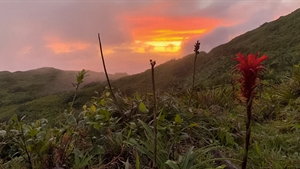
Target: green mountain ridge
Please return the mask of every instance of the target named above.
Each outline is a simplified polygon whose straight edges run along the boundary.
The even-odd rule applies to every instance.
[[[61,70],[49,67],[40,68],[26,71],[20,71],[12,72],[4,71],[0,72],[0,81],[1,79],[0,87],[9,87],[8,91],[9,90],[15,90],[12,88],[26,88],[28,83],[30,85],[34,84],[43,86],[43,90],[39,92],[44,92],[47,94],[65,91],[72,90],[72,81],[73,83],[78,72],[79,71],[73,71]],[[101,82],[106,81],[105,73],[92,71],[87,70],[88,74],[84,81],[83,85],[93,82]],[[127,76],[127,73],[117,73],[113,74],[109,74],[109,77],[113,80],[115,80],[122,77]],[[24,89],[20,89],[21,91]]]
[[[5,117],[10,114],[23,112],[28,111],[28,105],[36,104],[36,107],[40,107],[42,109],[30,109],[30,113],[37,113],[43,110],[40,102],[35,101],[41,99],[43,103],[47,104],[46,108],[47,107],[56,106],[60,106],[64,100],[71,100],[68,98],[72,98],[74,88],[72,84],[76,82],[76,76],[78,73],[78,71],[66,71],[53,68],[46,67],[27,71],[20,71],[12,72],[4,71],[0,72],[0,98],[1,96],[0,105],[0,118]],[[99,84],[106,80],[105,74],[102,72],[87,71],[88,76],[84,80],[82,86],[93,86],[92,83]],[[125,73],[117,73],[115,74],[111,74],[109,75],[111,79],[116,79],[128,75]],[[48,97],[49,103],[46,103],[46,101]],[[55,102],[51,102],[52,99]],[[65,95],[66,98],[62,97]]]

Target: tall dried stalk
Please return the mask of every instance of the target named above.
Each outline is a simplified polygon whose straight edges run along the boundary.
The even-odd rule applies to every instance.
[[[195,79],[196,69],[196,64],[197,56],[199,53],[200,46],[200,42],[198,41],[197,41],[194,46],[195,47],[194,50],[195,54],[194,61],[193,76],[192,83],[192,87],[189,100],[188,104],[190,105],[191,100],[193,92],[194,92]]]
[[[110,90],[110,92],[113,98],[119,109],[120,110],[121,110],[119,106],[118,102],[113,92],[110,82],[106,68],[105,63],[104,57],[102,49],[102,46],[100,38],[100,34],[98,32],[98,38],[99,42],[100,52],[102,59],[103,66],[106,77],[107,82]]]
[[[153,123],[154,129],[154,149],[153,151],[154,153],[153,168],[157,168],[157,125],[156,120],[157,116],[156,118],[157,113],[156,98],[155,82],[154,67],[156,63],[156,61],[154,61],[150,60],[151,70],[152,74],[152,78],[153,94],[153,111],[154,125]]]

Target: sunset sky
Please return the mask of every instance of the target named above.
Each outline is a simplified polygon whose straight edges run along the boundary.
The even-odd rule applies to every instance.
[[[96,71],[103,71],[98,44],[97,33],[100,33],[107,67],[109,73],[124,72],[131,74],[138,73],[150,68],[149,59],[153,59],[159,64],[174,58],[180,58],[193,52],[194,44],[199,39],[201,43],[200,49],[208,52],[214,47],[224,43],[241,34],[256,28],[266,22],[272,21],[283,15],[288,14],[300,7],[300,0],[72,0],[0,0],[0,71],[4,70],[13,71],[34,69],[42,67],[53,67],[65,70],[79,70],[84,69]]]

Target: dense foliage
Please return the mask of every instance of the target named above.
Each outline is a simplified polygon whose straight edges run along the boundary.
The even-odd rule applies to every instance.
[[[111,97],[111,93],[104,88],[102,92],[95,96],[80,108],[67,108],[58,117],[55,124],[49,124],[47,119],[43,118],[33,121],[25,116],[21,118],[15,115],[9,120],[1,124],[0,136],[1,148],[1,166],[5,168],[52,168],[56,167],[73,168],[150,168],[153,157],[153,100],[152,93],[140,94],[136,93],[129,97],[117,92],[118,106]],[[190,92],[185,90],[174,90],[169,94],[165,93],[157,95],[157,103],[158,115],[157,120],[158,140],[157,167],[162,168],[222,168],[226,166],[232,167],[240,165],[241,161],[240,157],[243,153],[243,148],[245,132],[244,124],[245,108],[235,97],[236,91],[234,86],[226,85],[209,89],[195,91],[192,96],[192,103],[188,104]],[[300,103],[298,97],[299,93],[300,73],[300,67],[296,65],[291,78],[285,80],[279,85],[264,82],[264,89],[257,97],[253,107],[253,121],[251,143],[249,150],[249,168],[299,168],[300,157],[299,152],[300,147],[299,140],[300,133],[298,108]],[[77,84],[79,85],[82,79],[77,78]],[[122,111],[117,107],[122,106]]]

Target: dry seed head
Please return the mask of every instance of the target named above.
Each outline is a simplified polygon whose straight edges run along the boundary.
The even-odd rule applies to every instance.
[[[197,54],[199,54],[200,44],[199,40],[195,43],[194,48],[195,46],[194,52]]]

